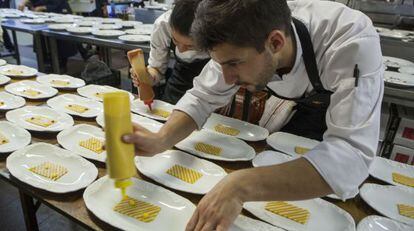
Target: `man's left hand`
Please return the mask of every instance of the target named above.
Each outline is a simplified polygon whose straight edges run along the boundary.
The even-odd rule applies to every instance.
[[[238,186],[239,186],[235,178],[235,174],[229,174],[212,189],[209,193],[205,195],[199,203],[195,212],[186,227],[186,231],[194,230],[197,231],[214,231],[212,230],[223,231],[228,230],[242,210],[243,202],[241,198],[242,192]]]

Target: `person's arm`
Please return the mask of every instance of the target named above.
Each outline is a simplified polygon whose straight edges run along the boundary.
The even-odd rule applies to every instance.
[[[30,0],[25,0],[18,6],[18,10],[23,11],[26,6],[30,6],[31,5]]]

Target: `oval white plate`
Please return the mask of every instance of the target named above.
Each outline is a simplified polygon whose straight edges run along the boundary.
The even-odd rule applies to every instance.
[[[65,30],[68,32],[69,32],[73,34],[77,34],[84,35],[92,33],[92,31],[96,30],[96,29],[89,27],[70,27]]]
[[[195,205],[185,198],[178,195],[173,192],[156,185],[135,178],[131,178],[133,185],[127,188],[127,195],[133,198],[161,207],[160,211],[156,218],[151,222],[146,223],[119,213],[112,210],[115,206],[122,198],[120,190],[114,187],[114,181],[106,176],[104,176],[86,188],[83,197],[87,208],[96,216],[103,221],[113,226],[123,230],[144,231],[163,230],[180,231],[184,230],[195,209]]]
[[[136,26],[142,25],[143,23],[139,21],[121,21],[123,22],[119,22],[115,23],[118,24],[122,26],[124,28],[134,28]]]
[[[71,17],[53,17],[55,18],[51,18],[51,21],[55,22],[53,23],[58,23],[67,24],[74,23],[75,21],[75,19]]]
[[[385,71],[384,74],[384,81],[391,84],[398,85],[406,87],[410,87],[414,86],[414,75],[408,74],[398,73],[400,72]]]
[[[156,133],[160,130],[163,125],[163,124],[157,121],[141,116],[131,113],[131,118],[132,122],[141,126],[145,128],[154,133]],[[97,116],[96,121],[100,126],[104,128],[105,124],[104,123],[104,116],[105,115],[101,114]]]
[[[299,223],[270,212],[265,209],[267,202],[248,202],[244,203],[243,207],[257,217],[271,224],[287,230],[310,231],[351,231],[355,231],[355,222],[350,214],[333,204],[321,199],[311,199],[313,200],[295,201],[289,201],[288,203],[308,210],[310,213],[309,219],[307,223],[303,225]]]
[[[66,193],[76,191],[86,187],[95,180],[98,174],[97,168],[90,162],[68,151],[53,145],[45,143],[37,143],[19,150],[11,154],[7,159],[7,167],[12,175],[21,181],[34,187],[55,193]],[[49,162],[63,166],[69,171],[56,181],[54,181],[34,173],[28,169],[41,164],[45,162]]]
[[[120,30],[113,30],[110,29],[106,30],[97,30],[92,32],[92,34],[98,37],[107,38],[117,38],[117,37],[125,34],[125,32]]]
[[[405,74],[414,75],[414,66],[404,66],[400,68],[399,67],[399,72]],[[411,77],[414,78],[414,76]]]
[[[136,166],[141,173],[159,183],[171,188],[186,192],[198,194],[206,194],[221,180],[227,175],[223,168],[213,163],[176,150],[170,150],[150,157],[136,156],[135,161]],[[166,172],[175,165],[180,165],[184,167],[192,169],[204,175],[193,184],[188,183],[166,173]]]
[[[0,59],[0,66],[3,66],[7,64],[7,61],[3,59]]]
[[[4,103],[4,105],[0,106],[0,111],[10,110],[18,108],[24,106],[26,103],[25,99],[23,97],[17,96],[3,91],[1,92],[0,93],[0,101]]]
[[[264,222],[241,215],[239,215],[236,219],[233,224],[230,228],[229,231],[279,231],[284,231],[284,230]]]
[[[414,178],[414,166],[398,162],[380,157],[374,157],[374,160],[369,169],[369,171],[370,175],[378,179],[386,182],[390,184],[397,185],[404,187],[411,188],[409,189],[414,189],[413,187],[407,186],[393,181],[392,177],[392,173],[398,173],[409,177]]]
[[[375,184],[371,184],[365,183],[360,189],[360,194],[363,200],[369,204],[373,208],[381,214],[396,220],[410,225],[414,225],[414,219],[413,219],[400,215],[398,211],[397,204],[404,204],[414,206],[414,190],[410,190],[399,186],[387,186]]]
[[[4,75],[0,75],[0,85],[4,85],[10,82],[11,78],[8,77]]]
[[[105,24],[112,24],[120,22],[122,22],[122,19],[118,18],[102,18],[101,22]]]
[[[38,71],[36,69],[32,68],[22,65],[18,65],[6,64],[8,65],[1,66],[0,69],[0,74],[5,75],[11,77],[16,77],[23,78],[32,77],[36,75],[37,75]]]
[[[137,29],[151,30],[152,31],[154,27],[154,24],[141,24],[143,25],[138,25],[134,27]]]
[[[22,23],[29,24],[44,24],[45,22],[45,20],[43,19],[24,19],[20,20]]]
[[[140,27],[133,29],[128,29],[124,31],[128,34],[137,35],[150,35],[152,32],[152,28],[147,29],[143,28],[138,28]]]
[[[149,108],[148,106],[144,104],[144,102],[139,99],[132,101],[131,107],[131,111],[147,117],[150,118],[161,121],[167,121],[169,117],[165,118],[157,115],[155,115],[150,112],[149,113]],[[154,100],[152,104],[152,109],[161,109],[166,111],[172,113],[173,109],[174,109],[174,105],[158,100]]]
[[[74,89],[85,86],[85,81],[79,78],[75,78],[71,76],[67,75],[50,74],[46,75],[38,76],[36,79],[39,83],[50,86],[55,88],[64,89]],[[54,83],[53,82],[53,81],[57,81],[55,80],[64,81],[68,83],[68,85],[64,86]]]
[[[99,22],[91,21],[87,21],[81,20],[83,21],[78,21],[74,24],[77,26],[82,27],[92,27],[98,24],[99,24]]]
[[[26,146],[30,144],[31,140],[31,135],[29,132],[22,128],[9,122],[5,121],[0,121],[0,134],[4,136],[8,141],[8,143],[0,145],[0,153],[6,153],[13,152]]]
[[[122,29],[122,26],[117,24],[98,24],[100,25],[96,25],[95,29],[96,28],[100,30],[118,30]]]
[[[151,36],[147,35],[139,35],[131,34],[129,35],[123,35],[119,37],[119,40],[130,43],[145,43],[150,42],[151,38]]]
[[[252,164],[254,167],[258,167],[274,165],[280,164],[291,161],[295,159],[300,158],[300,156],[295,156],[293,157],[280,152],[272,151],[264,151],[256,155],[256,157],[252,160]],[[331,194],[326,196],[332,199],[341,200],[338,196],[334,194]]]
[[[99,17],[85,17],[81,20],[86,21],[90,21],[99,22],[103,21],[103,18]]]
[[[91,99],[99,101],[103,101],[103,99],[96,96],[97,93],[103,93],[119,91],[127,92],[129,95],[131,102],[134,100],[134,97],[130,92],[109,86],[101,85],[97,85],[91,84],[77,89],[78,94]]]
[[[366,217],[362,220],[361,220],[357,226],[357,231],[403,231],[414,230],[414,227],[411,227],[393,220],[385,217],[373,215],[371,216]]]
[[[68,28],[73,27],[75,26],[72,24],[52,24],[48,25],[48,27],[50,30],[59,31],[64,31]]]
[[[409,33],[407,32],[396,30],[390,30],[386,31],[379,32],[379,33],[381,36],[393,38],[397,39],[401,39],[407,37]]]
[[[60,145],[67,150],[80,155],[88,159],[96,160],[101,162],[105,162],[107,156],[106,151],[101,152],[103,153],[98,154],[90,150],[80,146],[79,142],[92,138],[96,138],[102,141],[105,141],[105,133],[99,128],[95,126],[84,124],[80,124],[73,127],[64,130],[60,132],[57,136],[57,140]]]
[[[103,107],[102,103],[86,98],[77,95],[71,94],[63,94],[48,100],[47,103],[48,106],[58,111],[60,111],[73,115],[86,118],[93,118],[103,113]],[[72,104],[79,105],[88,108],[89,110],[83,113],[79,113],[68,109],[65,107]]]
[[[272,134],[266,139],[267,144],[268,144],[273,148],[280,151],[292,156],[296,156],[300,154],[295,152],[295,147],[300,147],[310,149],[312,149],[321,142],[300,136],[297,136],[289,133],[281,132],[277,132]]]
[[[262,127],[246,122],[236,119],[228,117],[223,116],[215,113],[213,113],[207,120],[203,127],[205,129],[212,130],[210,131],[216,132],[214,128],[217,124],[222,124],[239,130],[240,132],[236,137],[248,141],[258,141],[266,139],[269,134],[268,130]]]
[[[55,89],[46,85],[41,84],[35,81],[28,80],[24,80],[22,81],[16,82],[5,86],[5,90],[10,93],[30,99],[43,99],[52,97],[58,93],[58,90]],[[32,96],[24,94],[23,91],[28,89],[33,90],[40,92],[40,94],[36,96]]]
[[[414,62],[413,62],[403,59],[387,56],[383,56],[383,62],[385,66],[391,66],[389,67],[399,68],[403,66],[414,66]]]
[[[231,137],[208,131],[209,130],[202,130],[198,131],[195,131],[188,137],[175,145],[177,148],[195,155],[203,158],[216,160],[229,161],[247,161],[253,159],[256,153],[253,148],[243,141],[234,137]],[[199,151],[194,148],[195,144],[199,142],[209,144],[214,146],[222,148],[221,154],[216,156]]]
[[[58,132],[73,126],[74,122],[72,117],[65,113],[57,111],[48,107],[42,106],[26,106],[21,108],[10,111],[6,113],[6,119],[11,122],[16,124],[28,130],[34,131],[45,132]],[[56,123],[48,127],[44,127],[33,124],[26,121],[26,120],[34,116],[42,116],[56,121]]]

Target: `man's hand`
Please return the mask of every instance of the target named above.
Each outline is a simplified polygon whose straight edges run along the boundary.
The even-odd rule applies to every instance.
[[[46,6],[36,6],[38,7],[34,7],[33,10],[33,11],[38,12],[43,12],[47,10]]]
[[[153,84],[153,86],[157,84],[160,80],[161,75],[156,68],[148,67],[147,69],[147,73],[148,71],[150,77]],[[130,70],[130,74],[133,84],[135,87],[139,87],[139,77],[131,67]]]
[[[171,147],[164,145],[162,136],[158,133],[153,133],[143,127],[133,123],[133,133],[122,137],[125,143],[135,144],[135,151],[137,155],[153,156],[154,155],[165,151]]]
[[[242,192],[239,188],[235,175],[236,173],[230,174],[217,184],[209,193],[205,195],[199,203],[195,212],[186,227],[186,231],[214,231],[212,230],[223,231],[228,230],[242,210],[243,202],[240,196]]]
[[[24,2],[18,6],[18,10],[23,11],[26,6],[26,2]]]

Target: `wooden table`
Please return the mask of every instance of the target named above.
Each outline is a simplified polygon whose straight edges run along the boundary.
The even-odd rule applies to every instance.
[[[83,190],[66,194],[54,194],[34,188],[18,180],[12,176],[6,168],[6,156],[0,157],[0,179],[18,188],[25,218],[26,226],[28,230],[38,230],[36,218],[36,211],[40,203],[44,204],[87,229],[94,230],[100,230],[115,229],[107,224],[95,217],[92,213],[87,210],[82,196]],[[356,198],[343,202],[327,198],[324,198],[348,212],[354,219],[356,223],[368,215],[377,214],[374,210],[369,207],[358,195]],[[233,162],[211,161],[223,167],[228,173],[240,169],[252,167],[251,162]],[[31,132],[32,136],[32,143],[44,142],[57,145],[56,134],[35,133]],[[203,196],[181,192],[170,188],[170,190],[190,200],[196,205]],[[266,141],[251,142],[250,145],[254,147],[257,153],[267,149]],[[75,124],[80,124],[84,123],[92,125],[98,126],[95,120],[78,118],[74,117]],[[104,164],[92,161],[98,167],[99,173],[99,178],[107,174]],[[139,173],[136,177],[157,185],[161,185]],[[28,101],[26,105],[40,105],[45,103],[45,100],[41,101]],[[243,214],[254,218],[254,216],[243,209]],[[366,182],[372,182],[379,183],[374,180],[369,178]],[[66,93],[72,93],[76,94],[76,91],[69,92],[59,92],[59,94]],[[3,114],[0,120],[5,120]],[[5,89],[1,86],[0,91]],[[39,202],[34,203],[34,199]]]

